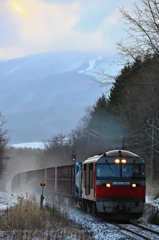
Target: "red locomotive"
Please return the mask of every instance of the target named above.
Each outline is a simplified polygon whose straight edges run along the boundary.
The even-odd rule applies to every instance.
[[[144,206],[145,198],[145,165],[143,160],[137,155],[131,152],[123,150],[112,150],[114,151],[109,151],[101,155],[98,155],[87,159],[83,164],[83,172],[82,195],[82,203],[85,208],[89,209],[96,214],[109,218],[118,219],[129,219],[138,218],[142,215]]]
[[[12,189],[14,192],[22,189],[30,192],[31,188],[34,192],[39,191],[40,193],[40,182],[45,182],[45,195],[49,197],[60,194],[74,200],[78,206],[96,215],[105,217],[108,219],[114,219],[123,220],[136,219],[142,216],[145,199],[145,165],[143,160],[137,155],[129,151],[121,150],[112,150],[99,155],[96,155],[87,159],[83,163],[77,162],[74,164],[30,171],[17,174],[12,181]]]

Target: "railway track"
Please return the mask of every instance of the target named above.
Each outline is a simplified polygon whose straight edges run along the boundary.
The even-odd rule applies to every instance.
[[[141,238],[139,239],[154,240],[159,240],[159,230],[158,231],[152,228],[145,226],[142,225],[134,222],[133,220],[129,223],[123,224],[125,223],[117,223],[112,221],[102,220],[99,218],[93,215],[87,214],[85,211],[78,208],[77,207],[77,211],[84,213],[89,216],[92,216],[94,221],[94,222],[99,223],[110,223],[118,227],[120,228],[118,229],[124,230],[124,235],[126,230],[126,232],[129,232],[131,233],[135,236],[137,236]],[[159,229],[159,227],[157,228]],[[135,239],[135,237],[133,238]]]
[[[112,224],[117,226],[121,229],[131,233],[142,238],[143,239],[150,240],[159,239],[159,231],[153,229],[142,225],[140,224],[135,223],[131,221],[130,224],[120,224],[113,222],[109,222]],[[140,232],[144,230],[144,231],[146,232],[142,233]]]

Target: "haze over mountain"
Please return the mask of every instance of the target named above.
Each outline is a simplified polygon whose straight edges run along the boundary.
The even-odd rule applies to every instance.
[[[12,59],[0,62],[0,82],[1,86],[0,91],[0,108],[7,121],[7,126],[11,132],[10,144],[16,143],[41,141],[49,138],[53,136],[53,134],[61,132],[66,133],[75,128],[79,120],[84,114],[86,107],[94,105],[96,101],[107,89],[99,87],[99,84],[92,80],[92,76],[101,69],[107,66],[111,59],[108,57],[98,56],[97,54],[85,52],[52,52],[30,55],[22,58]]]

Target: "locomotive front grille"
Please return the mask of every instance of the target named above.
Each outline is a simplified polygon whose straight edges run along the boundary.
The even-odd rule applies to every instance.
[[[97,210],[100,213],[115,213],[120,212],[139,213],[143,211],[144,203],[142,200],[137,202],[132,200],[126,201],[122,201],[118,199],[118,202],[117,200],[115,201],[111,200],[107,201],[98,201],[96,202]]]

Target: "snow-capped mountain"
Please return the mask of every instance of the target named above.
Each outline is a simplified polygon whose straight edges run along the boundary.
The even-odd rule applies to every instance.
[[[51,52],[32,55],[17,59],[13,59],[0,62],[0,82],[1,86],[0,91],[0,107],[7,122],[7,126],[11,131],[11,143],[15,143],[37,141],[48,138],[61,131],[65,133],[75,128],[77,123],[83,115],[86,107],[94,105],[96,101],[107,89],[100,87],[98,83],[92,80],[95,75],[99,70],[107,67],[111,60],[111,58],[99,56],[93,53],[79,52],[61,52],[51,53]]]

